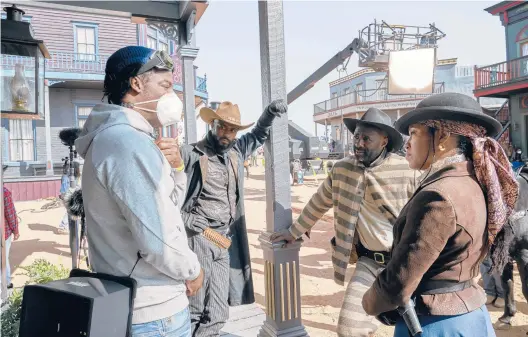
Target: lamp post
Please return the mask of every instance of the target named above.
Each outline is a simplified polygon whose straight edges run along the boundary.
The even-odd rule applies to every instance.
[[[220,102],[216,101],[211,101],[209,104],[209,108],[215,111],[217,110],[219,105],[220,105]],[[210,129],[210,125],[208,123],[206,126],[206,133],[208,133]]]
[[[44,115],[44,74],[45,58],[51,57],[43,41],[35,39],[31,25],[27,22],[23,22],[22,18],[25,12],[13,4],[10,8],[5,6],[6,18],[1,20],[1,66],[0,87],[2,88],[0,100],[1,118],[18,119],[41,119]],[[3,302],[7,296],[5,246],[4,229],[2,225],[1,240],[1,298]],[[4,211],[3,198],[0,198],[0,218],[4,219]],[[3,169],[0,175],[0,185],[3,186]],[[0,147],[7,146],[7,144],[1,144],[2,140],[0,137]],[[0,156],[0,166],[2,166],[2,156]]]

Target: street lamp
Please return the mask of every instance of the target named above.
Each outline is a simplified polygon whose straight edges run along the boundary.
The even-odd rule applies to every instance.
[[[21,20],[25,12],[13,4],[10,8],[5,6],[6,18],[1,20],[1,62],[2,74],[0,78],[1,92],[1,115],[9,114],[8,118],[30,118],[39,119],[44,117],[44,80],[45,58],[51,58],[48,51],[42,40],[36,40],[31,25]]]
[[[1,62],[0,91],[0,105],[1,117],[13,118],[38,119],[42,118],[44,113],[44,79],[45,59],[50,57],[49,53],[43,42],[35,39],[31,25],[21,20],[25,12],[13,5],[3,9],[7,14],[5,19],[1,19],[1,53],[0,58]],[[2,224],[1,233],[1,298],[3,303],[7,294],[5,271],[6,262],[4,230]],[[4,219],[4,212],[3,198],[0,198],[0,219]],[[0,186],[3,186],[3,172],[0,172]],[[2,143],[2,139],[0,138],[1,148],[8,145]],[[0,167],[2,163],[2,156],[0,156]]]
[[[221,103],[217,101],[213,101],[211,102],[210,103],[210,108],[214,111],[216,111],[218,107],[220,104]]]
[[[214,111],[216,111],[221,102],[215,101],[213,101],[209,103],[209,108],[213,110]],[[210,128],[210,125],[208,124],[206,124],[206,132],[209,132]]]

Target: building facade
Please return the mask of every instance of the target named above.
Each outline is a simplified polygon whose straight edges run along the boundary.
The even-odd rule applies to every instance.
[[[508,130],[513,148],[522,148],[523,157],[527,159],[528,147],[528,4],[524,1],[504,1],[484,10],[493,15],[498,16],[505,29],[506,45],[506,61],[475,68],[475,85],[474,90],[475,96],[481,99],[491,97],[508,99],[507,107],[509,108],[508,119],[503,122],[504,128]]]
[[[46,124],[44,120],[34,120],[8,119],[2,114],[1,128],[3,164],[9,166],[4,175],[6,186],[12,190],[16,200],[27,200],[58,195],[63,162],[62,158],[68,156],[69,150],[61,142],[58,136],[60,130],[69,127],[82,127],[93,107],[103,101],[103,85],[105,65],[109,56],[119,48],[129,45],[139,45],[170,52],[176,65],[174,73],[174,90],[183,101],[182,69],[176,43],[166,38],[161,30],[154,26],[132,23],[129,14],[114,11],[91,9],[40,2],[21,2],[16,5],[26,12],[23,19],[31,23],[36,38],[44,41],[51,55],[45,64],[45,75],[47,86],[44,94],[50,117],[50,144],[46,144]],[[205,76],[197,76],[197,70],[195,66],[195,105],[197,109],[207,104],[208,96]],[[1,55],[1,65],[4,76],[9,76],[16,64],[20,64],[25,61],[12,56]],[[168,127],[163,130],[165,136],[174,136],[175,129]],[[51,154],[52,170],[47,163],[49,158],[48,150]],[[180,134],[183,128],[179,127]]]
[[[336,144],[336,152],[347,150],[352,141],[352,136],[342,122],[343,118],[359,118],[371,107],[379,108],[390,116],[393,122],[409,111],[415,108],[418,103],[429,95],[389,95],[387,89],[387,74],[383,72],[377,72],[366,68],[330,83],[330,99],[314,105],[314,113],[313,118],[316,125],[316,136],[317,134],[317,124],[325,125],[325,138],[334,140]],[[434,93],[456,92],[473,95],[474,81],[474,66],[457,66],[457,58],[442,60],[438,60],[434,73]],[[493,112],[502,105],[504,99],[487,98],[482,103]]]

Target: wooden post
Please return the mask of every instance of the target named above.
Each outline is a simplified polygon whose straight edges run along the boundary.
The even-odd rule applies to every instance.
[[[265,263],[265,277],[266,319],[262,328],[259,333],[259,337],[273,337],[278,336],[301,337],[307,335],[301,319],[301,308],[299,262],[300,241],[284,249],[281,244],[272,244],[269,239],[271,233],[288,228],[292,223],[289,159],[288,116],[283,116],[274,120],[269,139],[265,145],[266,213],[266,232],[261,235],[259,239],[262,245]],[[258,1],[260,40],[262,90],[263,107],[276,99],[286,99],[284,29],[282,0]]]

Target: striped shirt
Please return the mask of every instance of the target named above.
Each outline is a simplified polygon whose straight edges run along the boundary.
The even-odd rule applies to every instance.
[[[362,220],[384,217],[392,226],[402,209],[413,194],[415,187],[415,173],[409,167],[404,157],[390,153],[367,168],[353,157],[347,157],[337,162],[328,176],[304,208],[300,216],[290,228],[291,234],[297,239],[312,228],[319,219],[333,206],[335,237],[336,245],[333,250],[332,259],[334,270],[334,281],[343,286],[347,267],[349,263],[357,227],[370,225],[359,220],[361,211],[369,214],[362,214]],[[361,242],[367,247],[375,246],[376,242]],[[377,209],[378,213],[374,218],[371,213]],[[373,223],[370,232],[377,227]],[[361,206],[368,203],[370,207]],[[389,243],[392,245],[392,235]],[[386,233],[379,233],[379,235],[386,235]]]

